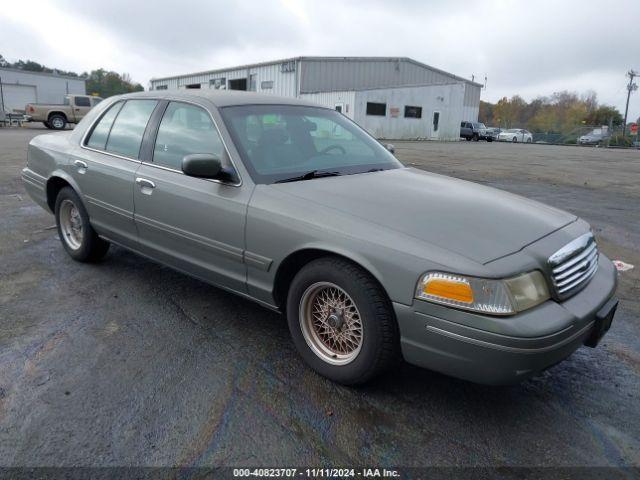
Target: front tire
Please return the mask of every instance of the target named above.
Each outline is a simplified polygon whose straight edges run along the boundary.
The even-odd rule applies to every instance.
[[[516,143],[518,142],[517,137],[513,137],[512,139],[512,143]]]
[[[70,186],[61,189],[56,199],[55,208],[55,216],[59,236],[66,251],[74,260],[82,262],[94,262],[104,258],[110,246],[109,242],[100,238],[90,224],[89,217],[79,196]]]
[[[473,137],[473,141],[477,142],[478,140],[479,142],[479,138],[478,134],[474,134]]]
[[[44,126],[48,129],[52,129],[52,127],[48,121],[43,121],[45,122],[42,122]]]
[[[298,351],[308,365],[321,375],[341,384],[350,385],[362,384],[396,364],[400,356],[399,332],[391,304],[385,292],[372,276],[361,268],[345,260],[334,257],[324,257],[307,264],[294,278],[287,297],[287,319],[292,338]]]

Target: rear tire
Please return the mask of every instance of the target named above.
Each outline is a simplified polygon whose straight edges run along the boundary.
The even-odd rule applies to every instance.
[[[471,141],[471,137],[465,137],[466,142],[467,141]]]
[[[479,142],[479,138],[478,134],[474,134],[473,137],[473,141],[477,142],[478,140]]]
[[[530,138],[528,138],[526,142],[527,143],[532,143],[532,139]]]
[[[512,143],[516,143],[518,142],[517,137],[513,137],[512,139]]]
[[[61,189],[56,199],[55,208],[55,216],[59,236],[65,250],[74,260],[82,262],[94,262],[103,258],[109,249],[110,243],[100,238],[90,224],[89,217],[79,196],[70,186]]]
[[[383,289],[369,273],[348,261],[334,257],[324,257],[311,262],[301,269],[293,280],[287,296],[287,319],[293,341],[299,353],[308,365],[321,375],[341,384],[350,385],[362,384],[396,364],[400,358],[399,331],[391,303]]]
[[[49,117],[48,122],[51,126],[52,129],[57,130],[61,130],[65,129],[67,124],[67,120],[63,115],[59,114],[54,114]]]

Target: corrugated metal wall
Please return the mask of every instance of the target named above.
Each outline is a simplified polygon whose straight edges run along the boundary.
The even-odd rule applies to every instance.
[[[186,85],[199,84],[201,89],[215,88],[210,84],[211,80],[220,79],[225,79],[226,83],[230,80],[247,78],[247,88],[249,88],[249,80],[251,75],[256,75],[256,91],[267,94],[271,94],[290,97],[296,97],[297,87],[297,75],[295,71],[287,72],[281,72],[281,63],[276,63],[246,68],[234,69],[192,75],[188,75],[164,80],[151,80],[151,90],[156,89],[161,85],[166,85],[168,89],[178,89],[185,88]],[[269,85],[271,81],[272,88],[262,88]]]
[[[300,98],[331,108],[335,108],[338,105],[342,105],[342,113],[348,117],[354,120],[355,102],[355,92],[351,91],[352,92],[325,92],[306,94],[301,94]]]
[[[479,105],[481,93],[481,87],[477,85],[466,83],[465,86],[464,100],[463,104],[464,108],[463,115],[463,120],[468,121],[476,122],[478,120],[479,110]]]
[[[377,138],[384,139],[425,139],[455,141],[459,140],[460,126],[463,113],[464,83],[455,84],[368,90],[356,92],[354,121],[364,128]],[[386,103],[386,116],[381,116],[366,115],[366,102]],[[422,108],[421,118],[404,118],[404,106],[417,106]],[[439,127],[437,133],[433,128],[433,120],[434,112],[439,112]]]
[[[437,70],[425,67],[403,59],[351,59],[346,61],[338,59],[313,59],[303,58],[302,63],[300,87],[300,93],[310,93],[324,91],[340,91],[410,85],[451,83],[455,76]]]
[[[163,80],[152,80],[152,89],[159,85],[166,85],[170,88],[182,88],[186,85],[197,83],[204,89],[210,88],[210,80],[218,78],[230,79],[255,77],[257,91],[281,96],[294,97],[298,96],[331,108],[343,103],[343,113],[353,119],[379,138],[426,138],[448,140],[458,140],[460,124],[463,120],[477,121],[479,110],[481,87],[456,76],[404,58],[391,59],[387,58],[324,58],[302,57],[301,59],[277,62]],[[380,101],[400,110],[400,116],[373,117],[366,115],[366,101]],[[404,105],[422,106],[423,110],[422,119],[404,118]],[[440,111],[440,127],[437,134],[432,131],[434,111]],[[282,69],[285,63],[294,68]],[[268,89],[261,88],[267,85],[273,85]]]
[[[8,111],[18,110],[23,112],[25,105],[24,99],[29,98],[29,102],[48,103],[62,103],[65,94],[85,94],[85,80],[67,77],[8,69],[0,69],[0,77],[3,83],[4,109]]]

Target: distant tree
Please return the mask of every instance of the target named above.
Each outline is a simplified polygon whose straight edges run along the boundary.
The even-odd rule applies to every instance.
[[[45,67],[37,62],[30,60],[22,61],[24,60],[18,60],[14,65],[14,67],[22,70],[38,72],[52,72],[52,70]]]
[[[516,95],[510,99],[502,98],[494,105],[487,102],[481,102],[480,109],[480,118],[489,118],[488,112],[491,112],[491,121],[498,126],[509,128],[516,127],[527,128],[534,132],[559,133],[567,133],[580,126],[590,126],[607,125],[611,122],[614,127],[622,124],[623,120],[621,113],[614,107],[606,105],[598,105],[597,94],[591,90],[581,95],[577,93],[568,91],[559,91],[548,97],[538,97],[528,103]]]
[[[115,95],[139,91],[145,90],[139,83],[133,83],[129,75],[125,73],[121,75],[116,72],[99,69],[83,75],[86,77],[86,89],[89,94],[95,94],[104,98]]]
[[[86,88],[88,93],[100,95],[104,98],[118,94],[144,90],[143,86],[138,83],[134,83],[129,75],[125,73],[121,75],[115,72],[103,69],[99,69],[88,73],[83,73],[82,76],[86,77]],[[82,77],[78,73],[64,70],[50,68],[31,60],[19,60],[13,63],[9,62],[0,54],[0,66],[5,67],[14,68],[27,71],[53,73],[61,75],[76,77]]]
[[[494,105],[490,103],[481,100],[479,107],[479,122],[483,123],[486,125],[493,125],[493,115]]]
[[[587,123],[591,125],[607,125],[618,126],[622,125],[624,120],[622,115],[615,107],[607,105],[601,105],[593,111],[589,113]]]
[[[495,123],[499,126],[506,128],[514,127],[522,123],[527,103],[522,97],[515,95],[511,99],[503,98],[498,101],[493,110]]]

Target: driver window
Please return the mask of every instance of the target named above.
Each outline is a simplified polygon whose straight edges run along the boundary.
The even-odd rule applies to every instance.
[[[164,114],[158,130],[154,151],[153,162],[159,165],[180,171],[183,157],[187,155],[200,153],[213,154],[223,159],[224,147],[217,131],[209,115],[203,108],[188,104],[177,102],[170,102]]]

